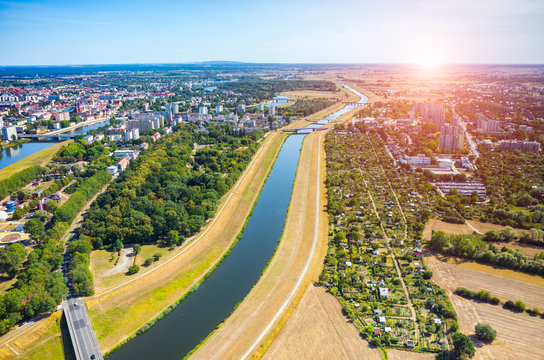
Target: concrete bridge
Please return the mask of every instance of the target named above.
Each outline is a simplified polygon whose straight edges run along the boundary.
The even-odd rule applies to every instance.
[[[83,301],[76,298],[70,298],[63,302],[63,309],[77,360],[103,360],[103,356],[100,349]]]
[[[46,141],[49,139],[55,139],[59,141],[76,138],[74,137],[78,136],[74,134],[52,134],[47,133],[43,134],[26,134],[18,135],[19,138],[25,138],[33,140],[37,140]]]
[[[298,128],[286,129],[282,129],[279,131],[286,132],[290,132],[296,134],[307,134],[316,131],[320,131],[328,129],[326,127],[312,128],[306,127],[304,128]]]

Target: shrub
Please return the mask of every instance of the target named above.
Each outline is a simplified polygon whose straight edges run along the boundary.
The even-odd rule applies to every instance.
[[[457,332],[459,329],[459,325],[457,321],[456,320],[452,320],[450,324],[450,328],[452,332]]]
[[[535,308],[531,309],[527,309],[526,312],[532,316],[537,316],[541,314],[540,310],[538,308]]]
[[[146,267],[151,265],[154,261],[154,258],[152,257],[148,258],[144,261],[144,266],[146,266]]]
[[[500,298],[496,297],[490,297],[488,300],[488,302],[494,305],[496,305],[500,304],[501,301]]]
[[[477,294],[479,300],[483,301],[487,301],[490,297],[490,295],[488,291],[484,290],[480,290]]]
[[[157,261],[162,257],[162,253],[155,253],[153,256],[153,260],[156,261]]]
[[[433,272],[429,270],[428,270],[423,274],[423,278],[427,280],[431,279],[433,275]]]
[[[478,323],[475,327],[475,331],[477,338],[485,342],[491,343],[496,337],[496,330],[495,330],[490,326],[491,325]]]
[[[129,275],[132,275],[136,273],[140,270],[140,267],[137,265],[133,265],[129,267],[128,272]]]
[[[460,296],[465,298],[472,299],[476,297],[476,293],[472,291],[462,287],[460,287],[455,290],[455,293]]]
[[[514,309],[519,312],[521,312],[525,311],[526,306],[525,305],[523,302],[518,300],[514,304]]]
[[[513,309],[514,307],[514,302],[509,300],[505,302],[503,306],[506,309]]]

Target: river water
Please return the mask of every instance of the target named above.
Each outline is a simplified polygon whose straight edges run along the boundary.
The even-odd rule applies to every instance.
[[[147,332],[130,340],[110,356],[110,360],[150,359],[173,360],[182,358],[197,345],[231,314],[237,304],[242,301],[259,279],[268,262],[273,255],[282,234],[297,168],[300,152],[305,135],[291,135],[285,141],[263,188],[241,238],[225,259],[194,293],[181,302],[174,311],[159,321]],[[342,109],[310,127],[319,127],[352,109]],[[357,106],[362,106],[369,98],[347,87],[362,97]]]
[[[56,144],[56,142],[46,141],[41,141],[39,142],[31,142],[5,149],[0,152],[0,170],[18,161],[39,151]],[[95,124],[83,126],[66,133],[69,134],[82,135],[90,131],[110,124],[109,120]]]
[[[0,153],[0,170],[26,157],[57,143],[55,142],[29,142],[16,146],[4,149]]]

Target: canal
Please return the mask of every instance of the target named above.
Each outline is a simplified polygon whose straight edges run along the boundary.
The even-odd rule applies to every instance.
[[[274,253],[282,234],[293,187],[301,148],[305,135],[291,135],[286,139],[274,164],[269,177],[265,183],[251,216],[240,239],[225,259],[200,286],[197,291],[190,295],[179,304],[175,310],[158,322],[147,332],[130,340],[108,357],[112,360],[121,360],[151,358],[166,360],[181,359],[203,340],[223,321],[232,313],[236,305],[242,301],[256,283]],[[324,120],[309,126],[318,127],[337,118],[353,108],[342,109],[328,116]],[[346,87],[361,97],[356,107],[362,106],[369,98],[346,86]]]

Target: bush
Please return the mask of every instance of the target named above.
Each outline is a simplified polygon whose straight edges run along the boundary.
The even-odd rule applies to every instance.
[[[476,298],[477,294],[477,293],[462,287],[460,287],[455,290],[455,293],[460,296],[465,298],[472,299]]]
[[[505,309],[513,309],[514,307],[514,302],[509,300],[508,301],[507,300],[503,306]]]
[[[156,261],[157,261],[162,257],[162,253],[155,253],[153,256],[153,260]]]
[[[490,297],[490,295],[488,291],[484,290],[480,290],[477,294],[479,300],[483,301],[487,301]]]
[[[535,308],[531,309],[527,309],[526,312],[532,316],[537,316],[541,314],[540,310],[538,308]]]
[[[138,265],[133,265],[129,267],[128,272],[129,275],[132,275],[138,272],[139,272],[140,268]]]
[[[152,257],[148,258],[144,261],[144,266],[146,266],[146,267],[151,265],[154,261],[154,258]]]
[[[478,323],[475,327],[475,331],[477,338],[485,342],[491,343],[496,337],[496,330],[495,330],[490,326],[491,325]]]
[[[457,332],[459,329],[459,325],[457,321],[456,320],[452,320],[450,324],[450,328],[452,332]]]
[[[524,312],[526,307],[524,303],[523,302],[518,300],[514,304],[514,309],[519,312]]]
[[[433,275],[433,272],[429,270],[428,270],[423,274],[423,278],[427,280],[431,279]]]
[[[490,297],[488,300],[489,303],[495,305],[501,304],[499,303],[501,302],[500,298],[496,297]]]

